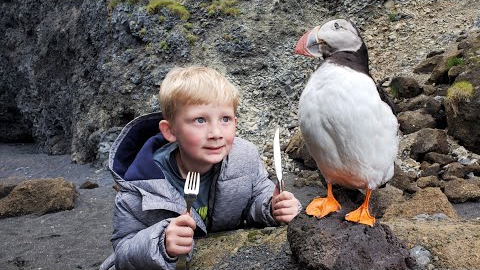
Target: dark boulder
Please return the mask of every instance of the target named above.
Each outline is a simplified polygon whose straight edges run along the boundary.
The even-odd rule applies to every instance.
[[[402,112],[398,114],[398,121],[400,125],[400,130],[405,134],[413,133],[420,130],[424,128],[436,128],[436,122],[432,115],[428,114],[425,109],[419,109],[414,111],[408,111]]]
[[[456,65],[455,61],[462,61],[457,59],[463,59],[463,50],[458,50],[455,48],[450,48],[448,51],[441,55],[441,58],[440,58],[432,71],[430,78],[428,80],[429,82],[437,84],[447,84],[451,82],[448,73],[450,69]]]
[[[394,96],[401,98],[410,98],[415,97],[421,94],[423,90],[415,79],[410,77],[394,77],[391,82],[389,86]]]
[[[476,64],[463,73],[457,78],[455,83],[448,89],[447,96],[445,102],[445,110],[447,123],[449,128],[447,132],[454,137],[469,150],[480,154],[480,131],[480,110],[477,109],[480,107],[480,92],[478,88],[480,84],[480,65]]]
[[[443,56],[438,54],[427,58],[424,60],[414,68],[413,72],[416,73],[427,74],[432,72],[436,66],[443,58]]]
[[[374,227],[349,222],[344,220],[344,215],[358,206],[341,197],[337,198],[342,206],[340,211],[319,219],[308,215],[304,212],[300,213],[289,225],[287,235],[293,256],[304,269],[383,269],[413,269],[414,264],[405,245],[398,239],[388,226],[377,222]]]
[[[447,154],[449,150],[446,133],[442,130],[426,128],[418,131],[417,136],[414,143],[412,144],[410,156],[418,161],[423,161],[424,156],[429,152],[436,152],[442,154]]]
[[[454,158],[448,155],[434,152],[430,152],[425,155],[425,160],[432,163],[437,163],[441,165],[439,166],[444,166],[453,162],[454,162]]]
[[[479,187],[473,183],[471,183],[464,179],[460,178],[455,178],[445,184],[445,190],[444,192],[450,202],[456,203],[460,203],[468,201],[476,201],[480,200],[480,187]]]
[[[414,172],[404,172],[399,166],[395,164],[394,171],[394,175],[390,181],[389,180],[389,184],[403,191],[404,191],[408,190],[409,186],[416,180],[416,173]]]

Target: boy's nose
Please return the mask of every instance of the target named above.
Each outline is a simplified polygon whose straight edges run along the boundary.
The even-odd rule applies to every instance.
[[[213,124],[210,129],[209,132],[209,138],[215,138],[215,139],[223,137],[222,136],[222,132],[219,126],[214,124]]]

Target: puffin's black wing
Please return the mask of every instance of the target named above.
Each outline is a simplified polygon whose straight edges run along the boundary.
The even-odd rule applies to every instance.
[[[380,84],[376,84],[377,92],[378,92],[381,99],[383,101],[391,108],[394,115],[397,116],[397,111],[395,107],[395,105],[390,97],[383,89]]]

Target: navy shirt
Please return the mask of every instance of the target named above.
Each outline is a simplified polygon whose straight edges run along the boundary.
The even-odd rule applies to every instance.
[[[156,151],[155,152],[153,158],[163,171],[167,180],[183,197],[184,195],[184,189],[185,179],[181,177],[180,171],[179,171],[175,156],[178,149],[178,145],[175,141],[174,143],[169,143],[163,146]],[[214,177],[214,171],[213,169],[203,175],[201,175],[199,193],[196,200],[193,204],[193,207],[206,223],[208,208],[208,203],[210,187]]]

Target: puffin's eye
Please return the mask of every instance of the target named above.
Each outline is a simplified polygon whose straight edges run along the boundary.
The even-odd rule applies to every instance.
[[[342,27],[336,22],[334,24],[335,29],[337,30]]]

